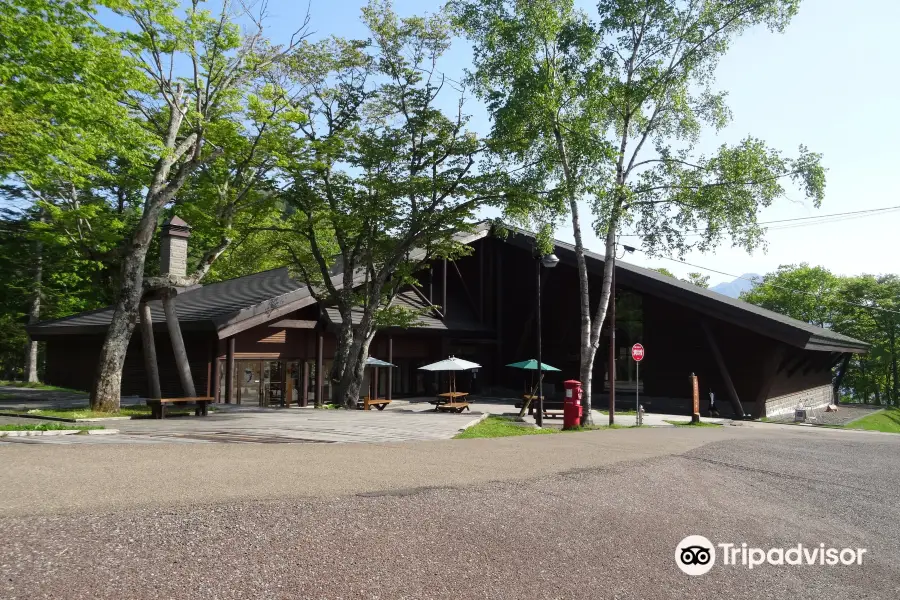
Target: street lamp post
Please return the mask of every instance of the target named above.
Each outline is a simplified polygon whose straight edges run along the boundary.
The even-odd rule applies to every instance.
[[[539,428],[543,426],[543,392],[542,388],[543,368],[542,362],[541,311],[541,267],[552,268],[558,264],[559,260],[555,254],[547,254],[536,261],[537,281],[537,302],[536,306],[537,318],[537,350],[538,390],[537,409],[535,421]]]

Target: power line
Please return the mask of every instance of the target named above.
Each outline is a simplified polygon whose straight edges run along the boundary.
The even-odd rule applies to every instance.
[[[893,206],[874,209],[827,214],[759,222],[758,225],[782,224],[767,229],[773,231],[840,222],[847,220],[857,219],[900,210],[900,206]],[[699,236],[704,234],[695,232],[701,232],[704,228],[686,229],[686,236]],[[642,234],[622,234],[622,237],[642,237]]]
[[[762,278],[756,280],[706,267],[682,260],[664,256],[654,257],[641,249],[635,249],[652,258],[663,258],[670,261],[734,278],[750,282],[755,286],[763,283]],[[844,300],[836,300],[845,305],[861,308],[877,310],[892,314],[900,314],[900,311],[896,311],[876,306],[869,306],[855,303]],[[803,294],[819,297],[819,293],[793,289],[769,282],[767,285],[771,285],[792,293]]]

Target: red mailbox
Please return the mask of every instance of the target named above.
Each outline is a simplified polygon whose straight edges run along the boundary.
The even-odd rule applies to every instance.
[[[565,395],[564,404],[564,420],[563,425],[564,429],[570,429],[578,427],[580,425],[582,414],[582,399],[583,391],[581,382],[576,380],[568,380],[564,382]]]

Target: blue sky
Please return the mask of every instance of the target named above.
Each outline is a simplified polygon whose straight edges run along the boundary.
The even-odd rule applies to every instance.
[[[828,170],[826,196],[820,210],[801,202],[800,192],[788,194],[793,201],[782,201],[761,213],[761,222],[900,205],[900,186],[896,173],[900,168],[900,117],[897,113],[900,83],[894,27],[900,20],[900,3],[893,0],[867,0],[864,7],[838,0],[804,0],[798,14],[783,34],[773,34],[764,29],[752,30],[736,41],[717,69],[718,88],[728,91],[734,121],[724,131],[703,136],[702,149],[710,150],[723,143],[733,143],[750,134],[791,155],[801,143],[822,154]],[[900,210],[885,214],[822,225],[772,230],[767,235],[768,249],[751,254],[725,245],[712,253],[687,255],[686,261],[728,273],[769,272],[781,264],[810,262],[843,274],[897,272],[900,268],[897,238],[900,234]],[[362,0],[311,0],[312,27],[317,35],[366,36],[359,17]],[[306,0],[269,0],[270,36],[285,40],[306,9]],[[440,68],[450,77],[461,74],[468,65],[469,51],[463,40],[453,48]],[[648,260],[638,252],[625,260],[653,267],[664,266],[678,275],[697,269],[663,259]],[[437,10],[439,1],[394,1],[401,16]],[[475,102],[469,105],[475,129],[486,134],[490,122]],[[591,249],[602,250],[603,243],[587,230],[585,243]],[[571,242],[572,234],[568,225],[557,230],[557,237]],[[713,284],[732,278],[707,271]],[[596,14],[593,2],[580,2],[588,14]]]

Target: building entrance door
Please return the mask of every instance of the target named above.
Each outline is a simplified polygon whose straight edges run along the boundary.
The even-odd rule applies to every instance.
[[[285,363],[282,361],[263,361],[263,383],[260,401],[260,406],[285,406]]]

